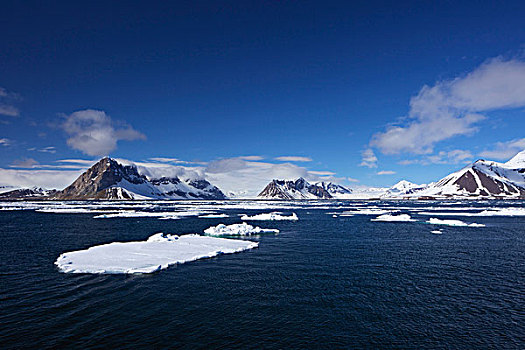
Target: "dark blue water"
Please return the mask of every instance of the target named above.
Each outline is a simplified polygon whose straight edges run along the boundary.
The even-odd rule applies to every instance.
[[[370,216],[361,216],[332,218],[328,210],[305,209],[292,210],[301,218],[298,222],[257,222],[261,226],[281,229],[281,234],[250,238],[261,242],[258,249],[175,266],[151,275],[99,275],[59,273],[53,264],[60,253],[115,241],[143,240],[156,232],[185,233],[200,232],[212,224],[240,222],[237,218],[164,220],[152,218],[93,219],[91,214],[50,214],[27,211],[0,212],[0,347],[4,349],[27,348],[49,349],[64,348],[276,348],[390,348],[415,349],[460,348],[524,349],[525,342],[525,217],[475,217],[467,220],[487,224],[486,228],[442,227],[443,235],[430,234],[434,226],[420,223],[379,223],[370,221]],[[262,210],[243,212],[258,213]]]

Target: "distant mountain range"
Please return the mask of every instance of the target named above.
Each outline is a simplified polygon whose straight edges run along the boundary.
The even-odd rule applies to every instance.
[[[0,199],[12,199],[19,198],[65,200],[103,200],[164,199],[227,199],[220,189],[201,178],[185,179],[173,177],[150,178],[140,173],[135,165],[124,165],[113,159],[107,157],[100,160],[81,175],[71,185],[60,191],[47,191],[40,189],[22,189],[5,192],[0,195]]]
[[[479,160],[451,174],[436,182],[420,185],[403,180],[389,188],[369,188],[361,190],[351,190],[339,185],[322,183],[310,184],[301,178],[294,181],[274,180],[268,184],[258,197],[262,199],[316,199],[331,198],[362,199],[436,199],[459,198],[483,198],[502,199],[525,198],[525,151],[522,151],[505,163],[491,161]]]
[[[292,180],[273,180],[258,194],[257,199],[278,199],[282,200],[311,199],[443,199],[452,198],[525,199],[525,151],[522,151],[506,163],[479,160],[435,182],[425,185],[419,185],[403,180],[389,188],[378,188],[350,189],[344,186],[330,182],[322,182],[310,183],[303,178]],[[8,186],[0,189],[0,199],[6,200],[17,199],[84,200],[98,199],[103,200],[196,199],[228,199],[221,190],[203,178],[196,177],[182,178],[177,176],[156,178],[140,173],[135,165],[126,165],[107,157],[102,159],[82,174],[70,185],[61,191],[38,188],[12,189]]]
[[[352,193],[352,191],[346,187],[329,182],[328,183],[322,182],[311,184],[303,178],[300,178],[296,180],[272,180],[257,197],[260,199],[281,199],[285,200],[300,199],[321,199],[344,198]]]

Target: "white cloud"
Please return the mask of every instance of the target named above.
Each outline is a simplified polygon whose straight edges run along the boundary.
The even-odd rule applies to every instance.
[[[345,178],[348,180],[346,181],[353,182],[361,182],[357,179],[352,178],[350,177]]]
[[[281,157],[276,157],[275,160],[289,162],[311,162],[312,160],[312,159],[308,157],[298,156],[279,156]]]
[[[311,174],[322,176],[331,176],[336,174],[336,173],[329,171],[309,171],[310,175]]]
[[[19,109],[11,105],[5,104],[0,104],[0,115],[3,115],[13,117],[17,117],[21,114],[20,113]]]
[[[264,157],[256,155],[253,155],[249,156],[243,156],[237,157],[244,160],[252,161],[256,161],[263,160],[264,158]]]
[[[508,160],[521,151],[525,150],[525,138],[520,138],[522,139],[517,139],[505,142],[498,142],[492,150],[486,150],[480,153],[480,156],[485,157],[490,159],[503,160]]]
[[[32,149],[30,150],[35,150],[39,152],[46,153],[55,153],[57,152],[56,147],[50,146],[49,147],[45,147],[40,149]]]
[[[139,139],[143,140],[147,137],[141,133],[126,125],[117,128],[111,118],[103,111],[87,109],[75,112],[68,116],[62,126],[64,130],[69,136],[67,143],[69,146],[91,156],[102,156],[107,155],[117,147],[117,141],[124,140],[130,141]]]
[[[12,105],[12,100],[20,99],[19,95],[8,91],[4,88],[0,87],[0,115],[8,116],[13,117],[19,117],[20,113],[19,109]]]
[[[6,169],[0,168],[0,185],[6,186],[23,187],[31,187],[35,186],[50,189],[54,188],[59,189],[63,189],[72,183],[82,172],[82,170],[67,171],[61,170],[32,170]]]
[[[10,145],[11,143],[11,141],[9,139],[5,138],[0,138],[0,145],[6,147]]]
[[[360,166],[364,166],[370,168],[376,168],[378,160],[374,152],[371,148],[369,148],[361,152],[362,158],[362,162],[358,165]]]
[[[448,152],[442,151],[435,155],[429,156],[426,158],[428,162],[438,164],[447,164],[470,163],[472,160],[473,156],[470,151],[457,149]]]
[[[420,90],[419,94],[411,99],[408,117],[399,125],[390,126],[384,132],[376,133],[370,141],[370,145],[379,149],[383,154],[397,154],[405,152],[416,154],[431,154],[436,143],[456,136],[472,134],[478,130],[476,124],[486,118],[481,113],[499,109],[525,107],[525,61],[517,59],[505,60],[501,58],[496,58],[487,61],[465,76],[450,80],[437,82],[433,87],[425,86]]]
[[[38,165],[40,163],[39,162],[32,158],[25,158],[23,159],[14,161],[10,166],[10,167],[23,168],[32,168]]]
[[[385,170],[384,171],[380,171],[375,174],[380,175],[392,175],[397,173],[395,171]]]
[[[162,163],[182,164],[198,164],[203,165],[207,164],[206,162],[194,161],[187,161],[181,160],[177,158],[163,157],[154,157],[148,159],[151,161]]]
[[[331,178],[322,178],[317,174],[303,167],[289,163],[280,163],[276,164],[272,163],[255,161],[248,161],[238,158],[228,158],[211,162],[203,170],[205,177],[212,183],[216,185],[228,195],[232,193],[246,197],[254,197],[273,179],[277,179],[294,180],[301,177],[313,182],[321,180],[330,180]]]
[[[63,163],[78,164],[84,166],[90,166],[96,163],[97,161],[98,160],[94,160],[76,159],[63,159],[59,160],[56,160],[56,162]]]
[[[417,159],[403,160],[397,163],[403,165],[419,164],[423,165],[436,164],[453,164],[468,163],[472,162],[474,157],[470,151],[466,150],[457,149],[450,151],[441,151],[435,154],[426,156],[422,158]]]

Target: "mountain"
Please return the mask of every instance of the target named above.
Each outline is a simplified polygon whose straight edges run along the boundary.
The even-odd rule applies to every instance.
[[[23,188],[0,193],[0,199],[10,200],[13,199],[23,199],[27,198],[34,199],[43,199],[53,195],[58,191],[54,190],[48,190],[36,187],[31,188]]]
[[[56,193],[51,199],[68,200],[100,199],[107,200],[152,199],[225,199],[226,197],[219,189],[203,179],[182,179],[178,177],[172,177],[150,178],[140,173],[135,165],[124,165],[111,158],[106,157],[102,159],[77,178],[71,185]]]
[[[320,187],[321,187],[325,190],[334,198],[343,198],[348,197],[352,194],[352,190],[341,185],[330,182],[317,182],[313,185]]]
[[[413,195],[427,188],[427,185],[420,185],[404,180],[397,182],[394,186],[389,188],[383,193],[379,196],[382,198],[402,198]]]
[[[447,176],[435,183],[430,185],[418,194],[422,196],[439,197],[476,197],[509,198],[525,198],[525,151],[522,151],[506,163],[502,163],[491,161],[479,160],[467,166],[462,169]]]
[[[282,199],[286,200],[297,199],[324,199],[339,198],[352,193],[349,189],[337,184],[322,182],[311,184],[302,177],[296,180],[272,180],[260,193],[257,198],[264,199]]]

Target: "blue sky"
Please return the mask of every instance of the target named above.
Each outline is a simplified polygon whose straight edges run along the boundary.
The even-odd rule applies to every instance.
[[[388,186],[402,179],[420,183],[434,181],[477,158],[504,160],[525,147],[525,28],[523,24],[524,2],[480,2],[400,2],[225,1],[131,2],[123,4],[62,2],[52,3],[7,1],[2,4],[0,27],[4,34],[0,41],[0,184],[28,183],[40,177],[57,178],[40,184],[61,186],[89,163],[60,162],[65,159],[95,160],[104,155],[139,161],[199,167],[202,171],[229,173],[249,168],[245,173],[267,182],[266,177],[304,175],[312,179],[329,176],[346,185]]]

